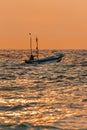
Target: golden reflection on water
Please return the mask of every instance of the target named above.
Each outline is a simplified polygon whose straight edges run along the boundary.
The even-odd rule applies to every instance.
[[[2,98],[0,100],[0,105],[9,107],[10,108],[6,110],[8,111],[0,112],[0,122],[6,124],[12,123],[13,124],[19,124],[25,122],[33,123],[36,126],[42,126],[47,125],[54,126],[55,123],[57,128],[57,124],[59,124],[58,128],[67,128],[68,125],[70,127],[68,128],[72,128],[71,123],[76,127],[80,127],[84,121],[87,108],[87,106],[85,103],[81,103],[82,99],[82,98],[78,96],[74,96],[79,92],[74,90],[78,89],[77,90],[80,88],[82,91],[81,86],[75,87],[76,86],[72,87],[72,92],[69,91],[71,91],[70,89],[66,90],[63,90],[61,87],[57,92],[57,88],[53,89],[55,88],[52,87],[42,91],[42,96],[38,98],[39,91],[31,91],[27,93],[26,91],[24,92],[20,92],[20,94],[19,93],[19,92],[14,91],[10,93],[8,92],[0,92],[0,93],[2,96]],[[10,98],[12,97],[16,97],[16,99],[3,99],[7,94]],[[83,118],[81,119],[80,117],[79,122],[76,120],[76,117],[78,117],[82,116],[83,114]],[[16,106],[15,107],[17,106],[16,110],[11,110],[12,107]],[[85,122],[84,127],[87,127],[87,125]],[[20,95],[20,97],[18,96]],[[35,98],[34,96],[35,94]],[[67,125],[65,125],[66,123]],[[84,96],[83,97],[84,99]],[[24,106],[26,107],[23,107]]]
[[[86,76],[84,76],[84,73],[87,69],[85,66],[84,71],[81,68],[81,66],[75,67],[71,67],[73,63],[74,59],[76,62],[76,57],[73,53],[71,56],[66,56],[64,60],[64,62],[62,62],[58,65],[59,64],[51,64],[50,67],[47,65],[37,66],[11,66],[7,67],[5,71],[1,69],[0,73],[5,72],[6,75],[9,74],[9,79],[4,79],[5,77],[0,81],[0,123],[5,125],[12,124],[17,126],[25,122],[30,123],[34,126],[54,126],[57,128],[66,129],[68,128],[72,130],[72,129],[87,128],[87,122],[86,124],[87,118],[87,85],[85,84],[86,78]],[[10,74],[13,74],[14,78],[10,76]],[[82,81],[84,82],[79,82]]]

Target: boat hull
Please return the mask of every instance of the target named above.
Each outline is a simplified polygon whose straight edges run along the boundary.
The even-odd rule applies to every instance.
[[[45,58],[44,58],[37,60],[29,61],[31,60],[25,60],[25,63],[30,64],[36,64],[34,63],[41,64],[45,63],[56,62],[54,61],[59,62],[60,62],[64,56],[63,54],[60,54],[53,56]]]

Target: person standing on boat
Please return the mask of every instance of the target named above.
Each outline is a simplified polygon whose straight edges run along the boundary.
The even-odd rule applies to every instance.
[[[34,59],[34,55],[32,53],[30,56],[30,59],[28,60],[33,61]]]

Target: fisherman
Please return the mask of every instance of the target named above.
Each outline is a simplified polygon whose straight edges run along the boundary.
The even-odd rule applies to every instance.
[[[33,61],[34,59],[34,55],[32,53],[30,56],[30,59],[28,60]]]

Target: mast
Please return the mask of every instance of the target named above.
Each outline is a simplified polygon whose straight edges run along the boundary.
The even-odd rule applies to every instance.
[[[36,49],[37,59],[39,59],[39,55],[38,44],[38,38],[36,36]]]
[[[30,39],[30,53],[32,56],[32,42],[31,33],[29,33]]]

